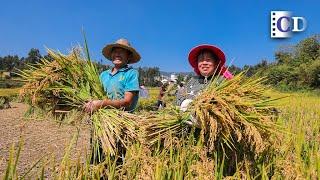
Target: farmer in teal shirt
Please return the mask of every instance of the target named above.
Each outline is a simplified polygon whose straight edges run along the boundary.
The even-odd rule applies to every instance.
[[[91,112],[95,111],[100,108],[108,107],[112,107],[132,112],[135,108],[137,104],[139,96],[139,90],[138,71],[127,65],[132,64],[137,62],[140,60],[140,56],[138,52],[134,49],[126,39],[118,39],[115,43],[107,45],[103,48],[102,53],[107,59],[111,60],[114,65],[112,69],[104,71],[100,75],[100,79],[103,85],[104,89],[107,94],[108,99],[100,100],[94,100],[89,102],[85,104],[84,108],[86,112]]]

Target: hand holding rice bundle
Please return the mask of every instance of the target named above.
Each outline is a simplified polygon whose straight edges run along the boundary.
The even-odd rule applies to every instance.
[[[76,110],[83,115],[83,106],[87,112],[91,114],[91,121],[93,129],[92,133],[94,144],[103,148],[104,153],[115,155],[118,144],[125,147],[127,143],[135,139],[137,126],[133,114],[121,110],[125,108],[134,108],[135,104],[131,102],[127,103],[127,99],[122,100],[115,98],[116,92],[111,91],[107,88],[114,88],[114,83],[109,85],[104,82],[102,76],[99,77],[99,73],[96,66],[91,60],[88,52],[87,45],[85,49],[86,54],[82,53],[82,48],[74,48],[68,56],[48,49],[50,60],[46,59],[42,59],[40,63],[34,65],[30,65],[30,69],[24,70],[19,73],[26,83],[22,89],[21,96],[33,100],[29,101],[31,108],[38,107],[45,111],[52,110],[54,113],[57,108],[69,111]],[[117,46],[124,46],[116,43],[104,50],[112,50],[107,53],[113,53],[118,61],[122,55],[118,48],[116,53],[111,49]],[[125,72],[133,72],[133,69],[120,67],[117,75]],[[131,61],[138,61],[136,54],[131,56],[129,53]],[[129,101],[138,100],[133,95]],[[136,77],[133,83],[139,87]],[[97,102],[109,102],[109,104],[102,104]],[[109,107],[109,109],[100,109],[98,108]],[[109,74],[106,70],[103,74],[107,75]],[[134,105],[131,107],[125,107],[128,105]],[[80,121],[84,118],[79,118],[78,121]],[[123,93],[124,97],[128,94]],[[77,117],[86,117],[82,115]],[[124,54],[128,53],[124,50]],[[92,106],[97,104],[97,107]],[[127,71],[123,71],[125,68]]]

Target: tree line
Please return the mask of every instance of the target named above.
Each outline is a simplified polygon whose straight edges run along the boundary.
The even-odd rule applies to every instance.
[[[266,83],[280,88],[286,90],[309,89],[320,89],[320,35],[314,35],[312,36],[302,40],[295,45],[287,46],[282,46],[274,53],[275,61],[271,62],[266,60],[262,60],[262,61],[255,65],[246,65],[242,68],[234,66],[228,68],[235,74],[245,70],[248,76],[263,76],[268,78]]]
[[[284,46],[278,49],[275,53],[275,61],[272,62],[265,59],[254,65],[246,65],[241,68],[234,65],[230,66],[229,70],[235,74],[236,74],[242,71],[246,71],[247,76],[265,76],[269,80],[265,83],[278,87],[291,90],[307,88],[317,89],[320,88],[320,35],[314,35],[300,41],[300,42],[295,45],[289,46]],[[39,62],[42,58],[53,59],[48,55],[42,56],[37,48],[31,48],[27,57],[19,57],[16,55],[11,55],[0,57],[0,71],[14,72],[15,68],[20,69],[27,68],[28,63],[34,64]],[[139,73],[139,81],[141,85],[148,86],[159,86],[160,79],[161,75],[159,67],[139,67],[137,69]],[[101,59],[96,64],[100,72],[109,68],[110,66],[103,64]],[[184,76],[178,75],[181,82]]]
[[[46,58],[44,59],[51,61],[54,59],[48,55],[49,54],[42,56],[40,53],[39,49],[33,48],[31,48],[29,52],[27,57],[21,57],[21,58],[17,55],[9,55],[2,57],[0,57],[0,71],[4,72],[15,72],[16,69],[18,69],[22,70],[26,68],[28,68],[27,64],[36,64],[40,62],[42,58]],[[109,68],[109,66],[101,63],[101,61],[99,62],[95,62],[96,66],[98,67],[99,71],[102,71]]]
[[[0,72],[11,72],[12,77],[16,75],[13,72],[17,69],[24,70],[22,69],[28,68],[27,64],[35,64],[40,62],[42,58],[44,58],[50,61],[53,60],[50,56],[51,55],[46,55],[42,56],[39,50],[35,48],[32,48],[28,53],[27,57],[20,57],[17,55],[9,55],[2,57],[0,57]],[[142,68],[140,67],[136,69],[139,71],[139,81],[141,85],[148,86],[157,86],[159,85],[160,77],[160,69],[157,67],[146,67]],[[109,69],[111,67],[110,66],[102,63],[102,60],[94,62],[98,69],[100,73],[105,70]],[[11,87],[10,85],[6,85],[6,87]]]

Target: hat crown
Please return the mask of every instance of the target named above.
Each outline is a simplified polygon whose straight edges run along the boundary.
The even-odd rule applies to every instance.
[[[118,39],[118,40],[111,44],[106,45],[102,50],[102,54],[108,59],[111,60],[111,55],[114,48],[122,48],[128,50],[130,52],[129,61],[130,64],[138,62],[140,59],[141,58],[138,52],[132,47],[127,39],[122,38]]]
[[[114,43],[119,44],[126,46],[131,47],[131,46],[128,40],[123,38],[119,39]]]

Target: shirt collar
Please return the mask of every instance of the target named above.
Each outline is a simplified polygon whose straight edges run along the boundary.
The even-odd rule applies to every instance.
[[[132,68],[133,67],[130,67],[127,65],[123,67],[117,71],[114,75],[118,73],[119,72],[124,72]],[[112,68],[108,70],[109,74],[113,74],[111,73],[113,68]]]

